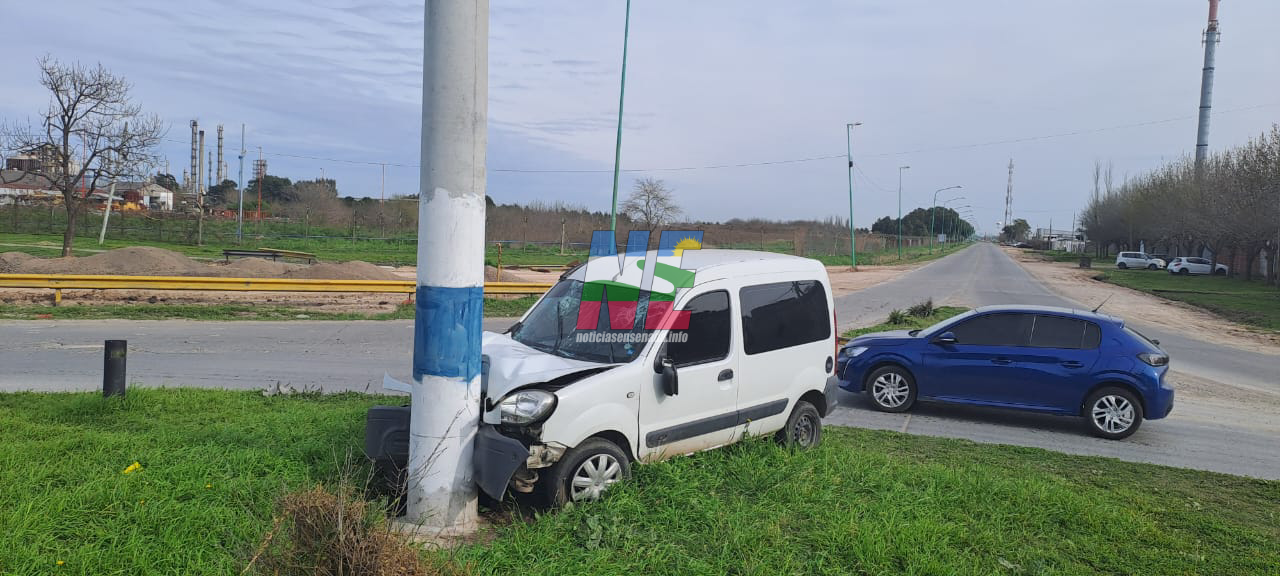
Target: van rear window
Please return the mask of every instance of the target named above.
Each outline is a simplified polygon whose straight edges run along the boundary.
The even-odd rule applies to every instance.
[[[740,290],[744,349],[746,354],[751,355],[828,339],[831,334],[831,319],[824,287],[821,282],[810,280],[764,284],[745,287]]]

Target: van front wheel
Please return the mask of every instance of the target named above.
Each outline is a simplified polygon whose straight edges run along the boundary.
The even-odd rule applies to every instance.
[[[821,441],[822,428],[821,417],[817,409],[811,403],[802,400],[797,402],[784,428],[777,433],[776,440],[785,446],[806,449],[818,446]]]
[[[610,486],[630,476],[630,462],[625,452],[612,442],[601,438],[590,438],[564,454],[560,461],[548,469],[546,476],[539,484],[545,504],[551,507],[558,508],[570,502],[585,502],[598,500]]]

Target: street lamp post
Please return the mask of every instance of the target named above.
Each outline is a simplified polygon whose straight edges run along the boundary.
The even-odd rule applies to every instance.
[[[958,223],[961,218],[959,211],[962,210],[972,208],[968,205],[964,205],[952,209],[952,212],[956,213],[957,217],[954,221],[949,223],[944,220],[944,229],[948,230],[948,234],[956,234]]]
[[[961,189],[963,185],[956,185],[939,189],[935,191],[933,198],[931,210],[930,241],[930,254],[934,253],[933,252],[934,236],[936,235],[934,227],[936,219],[937,195],[942,191],[953,189]]]
[[[620,87],[619,106],[615,152],[615,161],[613,177],[611,220],[611,231],[616,231],[617,204],[620,169],[620,156],[622,136],[623,108],[625,91],[627,52],[629,33],[629,18],[631,1],[627,0],[624,30],[624,40]]]
[[[963,195],[943,201],[940,205],[941,207],[950,208],[948,205],[952,202],[955,201],[966,199]],[[942,228],[944,232],[949,231],[948,221],[949,213],[944,213],[944,220]]]
[[[910,166],[900,166],[899,169],[898,205],[898,227],[897,242],[898,260],[902,260],[902,211],[901,207],[902,179],[903,171],[910,168]]]
[[[846,124],[847,148],[847,159],[849,206],[849,223],[851,238],[850,246],[851,252],[851,267],[856,270],[856,248],[855,229],[853,217],[853,165],[851,151],[851,139],[853,128],[862,124],[861,122],[855,122]]]

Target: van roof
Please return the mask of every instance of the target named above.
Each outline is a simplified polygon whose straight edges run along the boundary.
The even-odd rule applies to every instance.
[[[681,268],[700,274],[700,279],[709,280],[734,276],[774,272],[823,272],[815,278],[826,279],[825,268],[821,262],[813,259],[777,253],[748,250],[714,249],[685,250],[682,255]],[[573,270],[571,277],[581,278],[582,270]]]

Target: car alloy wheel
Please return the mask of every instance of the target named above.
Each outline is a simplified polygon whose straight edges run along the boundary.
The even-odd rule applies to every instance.
[[[1159,267],[1155,264],[1150,264],[1148,267],[1149,270],[1157,270],[1158,268]]]
[[[570,497],[575,502],[597,500],[607,488],[623,478],[623,466],[612,454],[602,453],[591,456],[583,461],[574,472],[572,479]]]
[[[910,395],[910,388],[905,378],[897,372],[892,371],[879,375],[872,383],[872,394],[878,404],[887,408],[897,408],[903,405],[908,399]]]
[[[1136,420],[1136,411],[1132,403],[1125,397],[1118,395],[1106,395],[1098,398],[1091,408],[1091,417],[1098,429],[1108,434],[1122,434],[1131,428]]]

